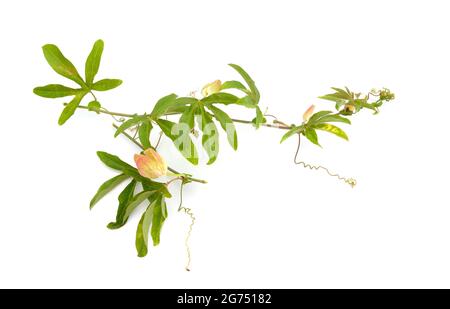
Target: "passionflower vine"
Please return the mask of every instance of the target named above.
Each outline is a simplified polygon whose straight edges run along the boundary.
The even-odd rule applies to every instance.
[[[152,179],[160,177],[166,175],[168,168],[166,163],[163,157],[158,154],[154,149],[150,148],[146,150],[145,149],[144,154],[134,154],[134,160],[136,164],[139,174],[144,177]]]
[[[221,90],[222,84],[220,80],[214,80],[216,81],[207,84],[202,88],[202,92],[201,90],[203,96],[206,97],[210,95],[218,92]]]
[[[167,217],[167,207],[165,197],[170,196],[169,184],[179,180],[181,194],[185,184],[196,182],[206,184],[205,180],[194,178],[190,174],[180,173],[169,167],[157,151],[150,146],[150,132],[157,129],[161,135],[171,140],[185,158],[194,165],[198,163],[198,154],[195,144],[187,133],[183,135],[183,142],[187,141],[193,151],[184,151],[186,147],[179,147],[179,135],[172,132],[176,123],[189,124],[191,131],[196,132],[195,117],[201,113],[201,122],[197,127],[202,133],[202,142],[211,163],[216,159],[218,149],[212,147],[219,139],[219,133],[213,122],[217,121],[226,133],[231,146],[235,148],[237,138],[234,123],[248,124],[258,128],[262,126],[278,129],[287,130],[281,138],[281,142],[292,136],[298,136],[298,145],[294,159],[295,163],[312,170],[321,170],[352,186],[356,186],[356,180],[340,176],[321,165],[312,165],[298,160],[298,157],[302,135],[314,144],[319,145],[316,130],[326,131],[347,140],[347,135],[343,130],[328,122],[351,123],[341,115],[351,116],[363,109],[368,109],[376,112],[386,102],[394,99],[394,94],[387,89],[374,90],[361,97],[360,93],[351,92],[348,88],[332,88],[335,92],[318,97],[335,103],[336,115],[329,111],[314,114],[315,106],[311,105],[303,115],[303,123],[288,125],[274,117],[274,124],[266,123],[264,116],[257,104],[260,97],[260,93],[250,75],[241,67],[235,64],[229,64],[240,75],[247,85],[235,80],[224,82],[217,80],[205,85],[200,92],[204,97],[215,96],[207,99],[196,98],[195,92],[190,94],[190,98],[180,97],[173,93],[158,100],[150,113],[132,114],[110,111],[100,105],[93,91],[113,90],[123,82],[118,79],[107,79],[97,80],[96,76],[101,60],[104,44],[102,40],[97,40],[94,45],[86,61],[84,80],[73,65],[54,44],[47,44],[42,47],[45,58],[53,70],[60,75],[80,85],[79,90],[57,84],[50,84],[32,89],[36,95],[46,98],[73,97],[64,107],[58,121],[61,126],[79,109],[120,118],[114,126],[117,130],[114,136],[122,134],[133,143],[146,150],[133,156],[140,177],[134,177],[129,164],[121,160],[118,156],[101,151],[97,152],[98,157],[105,165],[122,172],[102,184],[90,202],[90,208],[119,184],[126,180],[130,181],[119,195],[119,204],[116,221],[108,224],[108,228],[115,229],[125,225],[130,214],[139,209],[135,206],[147,199],[149,203],[142,216],[136,232],[136,249],[140,258],[148,253],[150,236],[155,246],[160,243],[161,228]],[[222,104],[256,108],[256,116],[253,120],[235,119],[222,110]],[[192,218],[185,244],[188,261],[185,269],[189,270],[190,258],[189,239],[195,220],[192,209],[182,206],[182,198],[177,211],[183,211]],[[173,178],[166,182],[156,182],[149,184],[148,179],[158,178],[165,175]],[[86,106],[80,104],[86,94],[92,97],[92,101]],[[239,89],[241,97],[227,93],[227,89]],[[174,116],[179,114],[180,118],[175,123],[166,119],[169,115]],[[135,130],[136,136],[129,135],[126,130]]]
[[[314,105],[311,105],[305,112],[303,115],[303,121],[306,122],[307,122],[312,115],[314,111],[315,107]]]

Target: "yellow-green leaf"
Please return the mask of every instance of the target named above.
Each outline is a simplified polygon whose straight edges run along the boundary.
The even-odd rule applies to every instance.
[[[121,85],[122,84],[122,80],[116,79],[103,79],[99,81],[98,81],[91,85],[91,87],[93,90],[100,91],[105,91],[113,89]]]
[[[42,47],[44,56],[48,63],[53,69],[57,73],[65,77],[74,81],[80,85],[84,88],[86,88],[86,85],[73,64],[66,58],[64,56],[56,45],[51,44],[47,44]]]
[[[348,140],[348,137],[344,131],[338,127],[335,126],[327,123],[323,123],[325,124],[318,124],[313,127],[316,129],[322,130],[333,134],[334,134],[339,137],[344,138],[342,139]]]
[[[318,138],[317,134],[315,130],[311,128],[306,128],[304,133],[307,138],[314,144],[318,146],[320,146],[319,141],[318,143]]]
[[[60,125],[62,125],[74,114],[80,103],[85,94],[84,92],[76,95],[72,100],[72,101],[67,104],[63,110],[59,118],[58,123]]]
[[[80,89],[75,89],[67,87],[62,85],[56,84],[50,84],[48,85],[34,88],[33,91],[36,95],[47,98],[57,98],[69,96],[74,95],[75,95],[82,90]]]
[[[91,85],[93,83],[95,76],[98,72],[100,64],[102,54],[104,46],[104,42],[101,40],[97,40],[94,44],[92,49],[86,61],[85,66],[85,77],[87,85]]]

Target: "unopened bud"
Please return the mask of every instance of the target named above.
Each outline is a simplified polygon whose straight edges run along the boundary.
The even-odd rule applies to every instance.
[[[312,115],[314,111],[315,107],[316,106],[312,105],[304,112],[303,117],[303,121],[306,122],[309,120]]]
[[[144,177],[152,179],[157,178],[163,176],[167,174],[167,165],[164,159],[153,149],[151,148],[145,150],[143,154],[135,154],[134,158],[139,174]]]
[[[210,95],[218,92],[221,90],[222,84],[220,80],[216,80],[216,81],[206,84],[202,89],[202,91],[201,91],[203,96],[206,97]]]

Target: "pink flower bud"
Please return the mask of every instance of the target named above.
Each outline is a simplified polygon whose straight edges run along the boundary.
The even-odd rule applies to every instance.
[[[311,105],[305,112],[303,115],[303,121],[306,122],[307,122],[312,115],[314,111],[315,107],[314,105]]]
[[[222,84],[220,80],[216,80],[216,81],[206,84],[202,89],[202,95],[205,97],[218,92],[221,90]]]
[[[167,171],[167,165],[165,161],[156,151],[150,148],[145,150],[143,155],[141,154],[134,154],[134,158],[139,174],[144,177],[152,179],[157,178],[161,176],[166,175]]]

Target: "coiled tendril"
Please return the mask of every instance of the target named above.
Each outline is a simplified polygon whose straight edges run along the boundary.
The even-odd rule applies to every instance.
[[[296,151],[294,158],[294,163],[297,165],[301,165],[305,168],[308,168],[312,170],[317,170],[321,169],[326,171],[328,175],[332,177],[336,177],[340,180],[343,181],[348,184],[353,188],[356,184],[357,183],[355,179],[351,178],[347,178],[340,175],[339,174],[330,172],[329,169],[323,166],[319,165],[312,165],[303,161],[298,161],[298,157],[301,145],[301,136],[302,135],[298,134],[298,143]]]

